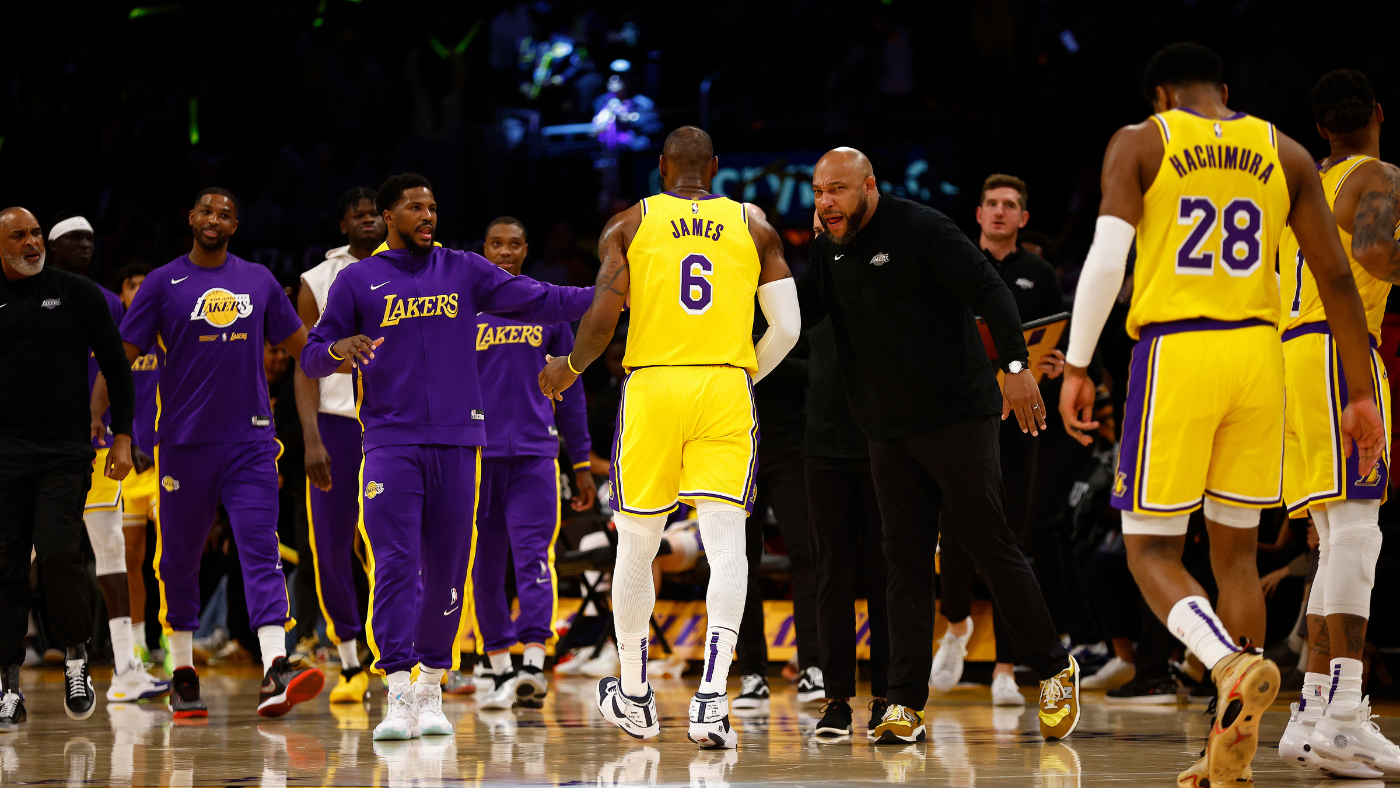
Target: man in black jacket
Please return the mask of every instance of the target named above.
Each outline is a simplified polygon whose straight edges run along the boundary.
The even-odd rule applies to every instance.
[[[91,444],[87,361],[90,347],[109,385],[113,442],[104,471],[109,478],[124,479],[131,467],[131,437],[135,398],[132,375],[115,323],[97,285],[87,278],[46,266],[42,230],[33,215],[23,208],[10,208],[0,214],[0,338],[0,474],[0,729],[13,729],[26,719],[18,679],[30,606],[28,584],[31,545],[37,554],[53,633],[66,652],[65,707],[70,718],[85,719],[93,713],[96,697],[85,646],[93,627],[85,562],[83,513],[95,454]]]
[[[1015,415],[1021,428],[1034,436],[1045,428],[1044,405],[1026,364],[1028,356],[1014,299],[984,255],[941,213],[909,201],[879,195],[870,162],[858,151],[841,147],[823,156],[813,175],[814,199],[825,234],[813,244],[811,265],[798,283],[805,329],[829,314],[852,412],[870,442],[871,468],[884,525],[891,646],[888,711],[873,733],[877,742],[910,742],[925,739],[922,710],[927,698],[933,630],[933,563],[939,516],[989,583],[995,601],[1006,614],[1017,654],[1042,678],[1039,708],[1041,734],[1050,740],[1072,733],[1079,719],[1078,668],[1061,645],[1030,568],[1005,521],[999,461],[997,416]],[[974,309],[986,319],[1006,372],[1004,392],[1000,392],[974,320]]]

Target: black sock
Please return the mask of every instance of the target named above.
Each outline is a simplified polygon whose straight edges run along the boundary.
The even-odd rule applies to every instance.
[[[78,645],[68,647],[66,650],[66,660],[83,659],[87,659],[85,644],[76,644]]]
[[[342,669],[341,676],[348,681],[363,670],[363,666],[356,667]]]
[[[0,693],[4,690],[12,690],[19,691],[19,665],[5,665],[0,667]]]

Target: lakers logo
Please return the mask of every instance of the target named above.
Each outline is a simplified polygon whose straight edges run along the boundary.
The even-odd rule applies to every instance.
[[[1365,476],[1357,480],[1354,484],[1359,487],[1374,487],[1381,483],[1381,470],[1379,464],[1370,470]]]
[[[216,327],[227,327],[240,318],[246,318],[251,314],[253,309],[250,296],[245,294],[236,294],[223,288],[211,288],[199,297],[190,315],[191,321],[203,319],[209,324]]]
[[[180,488],[180,483],[168,474],[161,479],[161,485],[164,490],[168,492],[174,492]]]
[[[366,484],[364,495],[365,499],[373,499],[384,491],[385,487],[382,483],[371,481]]]
[[[1113,492],[1113,497],[1122,497],[1126,492],[1126,474],[1123,472],[1118,472],[1116,475]]]

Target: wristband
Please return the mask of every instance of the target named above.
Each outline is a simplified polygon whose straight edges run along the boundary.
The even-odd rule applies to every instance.
[[[571,354],[566,355],[566,365],[574,375],[581,375],[581,371],[577,370],[572,366],[571,359]]]

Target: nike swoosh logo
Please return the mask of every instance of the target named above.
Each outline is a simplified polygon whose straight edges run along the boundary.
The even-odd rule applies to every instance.
[[[186,276],[179,279],[172,279],[170,284],[177,284],[184,281],[190,277]]]
[[[833,258],[836,260],[840,260],[844,255],[837,255]]]
[[[455,611],[459,609],[460,606],[455,606],[445,611],[443,615],[447,616],[451,614]]]
[[[3,307],[8,306],[8,303],[4,303],[6,304],[0,304],[0,308],[5,308]]]
[[[391,282],[386,281],[386,282],[376,285],[371,286],[370,289],[373,291],[385,286]]]

